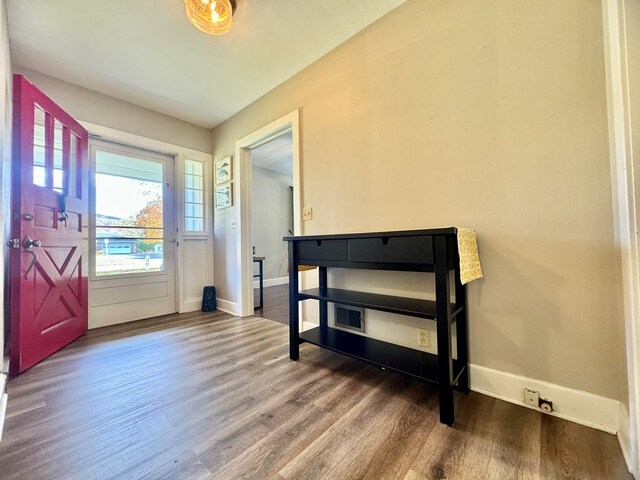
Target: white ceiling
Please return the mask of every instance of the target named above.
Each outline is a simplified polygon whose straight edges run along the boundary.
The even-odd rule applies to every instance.
[[[292,134],[290,131],[252,150],[251,158],[253,166],[259,167],[285,174],[292,176],[293,172],[292,143]]]
[[[406,0],[238,0],[233,29],[224,36],[210,36],[195,29],[184,15],[183,0],[8,0],[8,14],[13,63],[109,95],[210,128],[225,120],[353,35]]]

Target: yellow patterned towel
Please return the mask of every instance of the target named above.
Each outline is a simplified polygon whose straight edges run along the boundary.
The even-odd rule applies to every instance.
[[[457,238],[460,263],[460,280],[463,285],[475,280],[483,277],[478,251],[476,232],[471,229],[457,227]]]

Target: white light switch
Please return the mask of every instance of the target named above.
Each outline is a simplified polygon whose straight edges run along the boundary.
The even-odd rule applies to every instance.
[[[237,221],[235,218],[231,220],[231,229],[236,229],[237,225]]]
[[[303,220],[305,221],[312,220],[313,216],[313,212],[312,207],[307,207],[303,208]]]

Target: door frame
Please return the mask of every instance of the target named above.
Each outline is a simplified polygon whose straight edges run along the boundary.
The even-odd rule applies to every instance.
[[[265,144],[284,133],[291,131],[292,138],[293,183],[294,235],[302,235],[301,207],[302,203],[300,154],[299,109],[292,112],[280,118],[244,137],[236,141],[235,148],[234,180],[236,192],[238,233],[236,237],[237,264],[236,271],[237,287],[239,302],[237,314],[241,317],[254,316],[253,281],[253,256],[252,247],[253,243],[252,214],[252,169],[251,150]]]
[[[177,231],[176,238],[175,272],[176,290],[176,309],[180,313],[196,310],[200,308],[198,302],[190,298],[186,298],[184,284],[186,278],[184,270],[183,245],[185,240],[195,239],[208,242],[210,252],[210,256],[204,260],[207,269],[211,274],[206,283],[213,284],[213,218],[212,199],[207,199],[205,206],[205,223],[207,232],[195,235],[183,231],[184,213],[181,207],[184,195],[183,182],[185,160],[195,160],[205,163],[205,172],[211,172],[212,154],[177,145],[84,121],[79,120],[80,124],[89,131],[89,136],[137,148],[153,151],[175,157],[174,172],[174,219]],[[210,189],[210,196],[214,194]]]
[[[621,403],[618,437],[626,463],[630,471],[637,479],[640,475],[640,233],[640,204],[635,194],[640,188],[638,177],[640,169],[634,154],[634,148],[640,152],[640,148],[632,143],[630,94],[628,80],[628,61],[625,8],[624,0],[602,0],[605,63],[610,153],[610,164],[614,218],[615,242],[621,258],[622,280],[628,391],[628,409]]]

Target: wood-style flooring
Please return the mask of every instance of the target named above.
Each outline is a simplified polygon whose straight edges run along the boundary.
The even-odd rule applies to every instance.
[[[288,291],[289,285],[276,285],[278,286],[265,287],[263,295],[264,303],[262,308],[255,309],[255,315],[264,318],[278,322],[287,325],[289,324]],[[258,292],[257,288],[254,292],[254,297],[255,305],[259,304]]]
[[[457,396],[457,421],[452,429],[438,422],[437,395],[435,387],[306,344],[301,347],[300,362],[288,359],[287,328],[279,323],[255,317],[240,320],[222,313],[206,314],[196,313],[158,318],[93,331],[9,383],[9,401],[4,437],[0,445],[0,476],[3,480],[180,479],[398,479],[410,480],[439,479],[629,479],[616,438],[610,435],[475,393]]]

